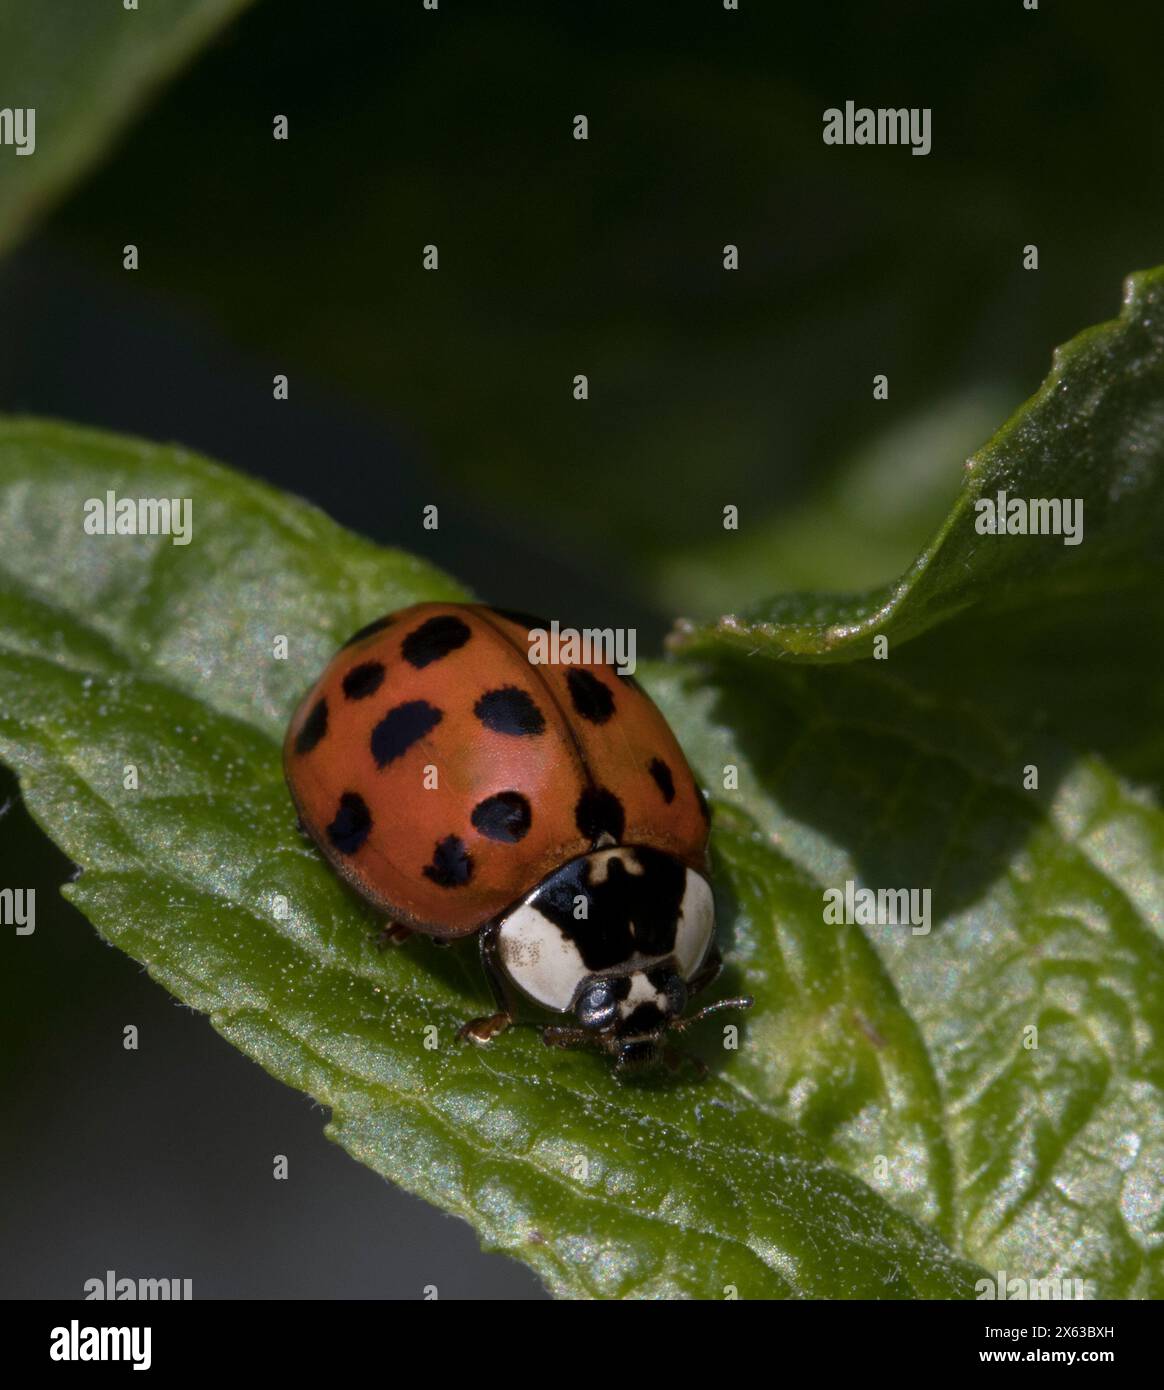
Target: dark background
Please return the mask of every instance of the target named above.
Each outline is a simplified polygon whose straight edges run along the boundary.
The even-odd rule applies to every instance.
[[[0,406],[182,443],[306,496],[353,529],[433,558],[493,603],[559,612],[566,621],[635,625],[646,656],[677,613],[711,614],[790,582],[844,589],[892,576],[953,500],[962,456],[1039,384],[1056,343],[1116,312],[1123,275],[1164,261],[1164,129],[1159,102],[1163,21],[1158,6],[1020,2],[787,5],[692,3],[418,5],[266,3],[246,14],[146,111],[99,171],[0,270]],[[192,1277],[196,1297],[417,1297],[431,1283],[446,1297],[537,1297],[537,1281],[514,1262],[481,1255],[469,1228],[394,1190],[324,1140],[320,1108],[269,1079],[109,947],[55,893],[70,867],[27,819],[13,779],[0,771],[0,881],[37,887],[36,935],[2,938],[0,1038],[8,1105],[0,1156],[0,1294],[75,1297],[92,1275]],[[933,152],[823,146],[821,113],[845,103],[933,108]],[[854,473],[874,449],[894,499],[888,520],[843,516]],[[723,550],[723,503],[741,509],[740,552]],[[786,518],[824,516],[797,551]],[[271,1182],[272,1154],[289,1155],[291,1181]],[[440,245],[441,271],[420,270],[424,243]],[[440,505],[440,531],[421,530],[421,506]],[[139,245],[142,269],[122,271],[122,245]],[[722,271],[724,243],[740,246],[741,270]],[[272,401],[274,373],[290,375],[290,400]],[[589,374],[591,400],[572,400],[574,373]],[[872,376],[890,376],[890,401],[872,401]],[[141,1051],[122,1051],[125,1023],[141,1029]],[[271,140],[274,113],[291,120],[286,144]],[[587,144],[570,135],[577,112],[591,119]],[[1021,269],[1025,244],[1039,245],[1039,271]]]

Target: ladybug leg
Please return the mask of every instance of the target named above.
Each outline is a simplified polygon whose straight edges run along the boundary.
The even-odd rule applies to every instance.
[[[500,1011],[492,1015],[476,1018],[468,1021],[459,1028],[457,1035],[458,1040],[470,1042],[477,1046],[485,1046],[511,1026],[514,1020],[508,1012]]]
[[[457,1037],[479,1046],[486,1046],[515,1022],[515,1001],[501,966],[497,944],[497,925],[492,923],[480,932],[480,954],[482,967],[498,1007],[495,1013],[470,1020],[458,1030]]]
[[[394,922],[387,922],[376,933],[375,941],[378,949],[383,950],[390,946],[398,946],[404,944],[413,934],[411,929]]]

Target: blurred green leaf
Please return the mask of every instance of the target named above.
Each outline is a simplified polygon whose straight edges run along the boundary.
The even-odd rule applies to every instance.
[[[1087,0],[1058,0],[1033,20],[1019,8],[999,24],[925,5],[907,6],[890,26],[868,5],[837,6],[824,41],[814,8],[752,5],[730,14],[703,2],[551,9],[533,0],[492,0],[436,22],[418,6],[353,5],[343,25],[320,26],[312,7],[259,6],[241,22],[237,42],[202,63],[53,227],[59,242],[101,267],[131,205],[149,252],[148,275],[119,293],[156,289],[308,387],[326,386],[377,411],[413,455],[437,501],[453,495],[535,534],[575,569],[610,573],[623,589],[677,608],[656,577],[683,573],[686,554],[722,534],[722,505],[736,503],[753,534],[813,495],[820,479],[877,433],[984,382],[1019,400],[1050,344],[1104,309],[1119,274],[1159,258],[1164,182],[1142,177],[1144,143],[1158,127],[1156,19],[1135,45],[1099,30]],[[873,70],[885,91],[915,88],[923,52],[937,135],[932,156],[915,160],[898,149],[824,147],[820,113]],[[759,548],[750,591],[743,570],[727,604],[783,586]],[[284,109],[294,91],[290,140],[270,141],[269,112]],[[870,551],[855,585],[892,578]],[[871,400],[873,373],[890,375],[891,402]],[[1023,246],[1043,243],[1038,273],[1022,269]],[[422,247],[439,245],[440,272],[422,269]],[[574,113],[589,113],[589,140],[573,139]],[[739,246],[740,271],[723,270],[724,245]],[[589,400],[573,399],[577,373],[589,376]],[[317,77],[342,72],[343,93]]]
[[[0,252],[4,251],[101,156],[142,102],[247,4],[250,0],[144,0],[136,10],[127,10],[120,1],[42,4],[20,0],[0,0],[0,96],[5,107],[35,109],[34,143],[29,154],[18,155],[14,146],[0,146]]]
[[[1160,583],[1164,524],[1164,267],[1128,278],[1121,317],[1082,333],[1056,352],[1052,372],[1037,393],[965,464],[963,488],[941,528],[907,572],[894,584],[864,595],[781,595],[710,626],[680,625],[671,642],[677,649],[695,653],[731,647],[755,655],[822,660],[849,659],[869,655],[879,634],[899,643],[970,607],[1000,612],[1139,583]],[[1076,545],[1060,535],[982,534],[976,503],[1005,493],[1008,499],[1082,499],[1082,532]]]
[[[661,605],[704,619],[752,601],[757,592],[776,593],[824,588],[854,589],[880,583],[903,569],[931,537],[947,513],[957,489],[961,463],[1004,414],[1002,393],[973,387],[961,395],[945,399],[894,424],[865,444],[809,497],[772,518],[743,514],[739,531],[721,531],[711,541],[663,558],[654,586]]]
[[[340,640],[373,616],[419,598],[457,597],[458,587],[424,564],[349,536],[312,508],[181,451],[50,424],[11,421],[0,430],[0,754],[18,771],[29,810],[85,872],[67,894],[105,935],[263,1067],[332,1108],[328,1133],[376,1171],[473,1222],[485,1245],[525,1259],[557,1293],[576,1296],[762,1296],[967,1296],[978,1271],[934,1233],[824,1155],[821,1145],[771,1110],[772,1077],[747,1024],[737,1054],[701,1042],[711,1065],[635,1084],[617,1082],[602,1057],[547,1050],[531,1029],[518,1029],[484,1055],[455,1044],[455,1028],[486,1002],[472,943],[439,951],[423,940],[383,953],[374,944],[376,922],[302,840],[282,778],[279,741],[291,708]],[[820,968],[843,962],[843,973],[814,985],[837,1000],[841,1031],[813,1062],[823,1088],[851,1065],[860,1079],[837,1094],[840,1110],[861,1090],[901,1092],[901,1106],[885,1119],[886,1141],[929,1146],[914,1168],[936,1199],[912,1205],[939,1228],[951,1225],[940,1122],[921,1047],[872,952],[851,932],[820,944]],[[757,975],[773,1017],[756,1025],[766,1045],[780,1035],[774,936],[788,914],[812,921],[812,885],[776,848],[755,839],[742,813],[727,811],[716,848],[740,910],[724,904],[731,959]],[[121,497],[191,497],[195,542],[175,547],[167,537],[85,536],[84,502],[112,489]],[[823,1099],[810,1118],[840,1158],[849,1157],[821,1121]],[[277,634],[289,636],[290,660],[272,659]],[[125,765],[139,768],[140,789],[124,790]],[[438,1048],[425,1048],[427,1027],[437,1028]]]

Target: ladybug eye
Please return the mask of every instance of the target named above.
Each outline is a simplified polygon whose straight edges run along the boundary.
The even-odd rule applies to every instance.
[[[579,998],[575,1010],[579,1023],[586,1028],[598,1029],[607,1026],[614,1021],[617,1014],[618,1004],[613,989],[607,980],[598,980],[586,988]]]

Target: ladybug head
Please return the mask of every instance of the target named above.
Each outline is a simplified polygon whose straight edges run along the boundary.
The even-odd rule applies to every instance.
[[[722,1007],[746,1007],[749,1001],[724,1001],[686,1016],[689,994],[711,982],[717,967],[713,894],[705,877],[669,853],[642,846],[614,846],[593,851],[566,863],[546,878],[498,926],[499,967],[517,988],[540,1005],[575,1018],[572,1024],[546,1026],[542,1035],[550,1046],[596,1046],[614,1058],[617,1070],[636,1069],[660,1060],[662,1040],[669,1031],[680,1031]]]
[[[639,969],[620,974],[593,977],[581,990],[574,1011],[580,1029],[615,1058],[617,1069],[637,1069],[659,1061],[661,1038],[681,1016],[687,1005],[688,991],[683,979],[670,967],[649,969]]]
[[[688,1001],[688,987],[680,975],[669,965],[592,977],[581,989],[574,1008],[578,1026],[544,1029],[546,1043],[566,1046],[591,1043],[614,1057],[617,1073],[643,1070],[658,1063],[662,1058],[664,1037],[669,1031],[680,1032],[709,1015],[725,1009],[748,1008],[752,1001],[746,998],[717,1001],[688,1016],[684,1014]]]

